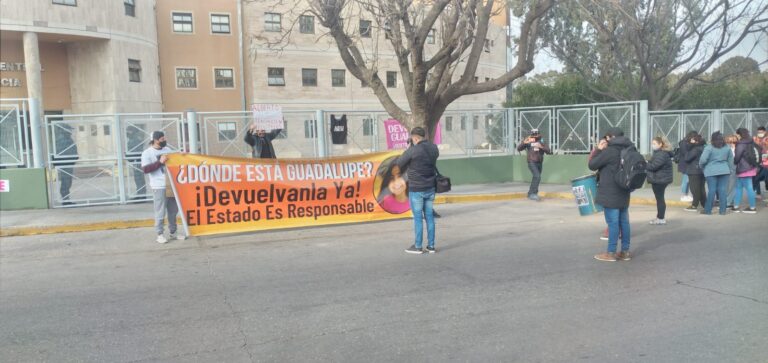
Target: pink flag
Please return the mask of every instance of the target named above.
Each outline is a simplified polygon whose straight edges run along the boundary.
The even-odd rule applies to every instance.
[[[397,119],[388,119],[384,121],[387,143],[387,147],[389,150],[398,149],[406,149],[408,146],[407,141],[409,137],[409,130],[402,125]],[[438,122],[433,144],[441,144],[442,139],[440,126],[440,122]]]

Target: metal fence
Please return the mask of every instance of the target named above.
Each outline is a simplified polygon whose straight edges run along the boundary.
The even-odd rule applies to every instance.
[[[151,113],[144,114],[64,115],[49,115],[45,117],[47,145],[47,164],[50,205],[55,208],[62,207],[140,202],[151,199],[145,176],[141,168],[141,153],[149,146],[152,132],[157,130],[165,132],[168,145],[172,150],[188,150],[182,113]]]
[[[758,126],[768,126],[768,109],[718,109],[716,110],[690,110],[656,111],[649,112],[651,132],[650,137],[664,137],[673,143],[683,139],[685,135],[692,131],[696,131],[707,139],[714,131],[720,131],[724,134],[734,134],[738,128],[745,128],[752,133]],[[650,145],[650,140],[646,140],[646,144]]]
[[[252,119],[251,111],[70,115],[45,115],[44,140],[39,147],[46,156],[47,163],[50,206],[55,207],[141,202],[150,199],[146,178],[141,169],[141,152],[148,147],[152,131],[161,130],[166,133],[169,148],[178,150],[233,157],[251,157],[251,148],[243,140]],[[732,133],[741,126],[753,131],[757,126],[768,124],[768,109],[693,110],[648,112],[646,101],[503,109],[447,110],[439,121],[440,142],[438,146],[443,158],[512,154],[518,144],[535,128],[539,129],[556,154],[587,153],[594,147],[598,136],[607,128],[618,127],[645,152],[650,151],[650,139],[655,136],[663,136],[672,141],[680,140],[686,132],[694,130],[706,135],[715,130]],[[384,121],[391,117],[381,110],[285,110],[285,127],[273,142],[278,158],[307,158],[363,154],[388,150]],[[1,99],[0,104],[0,167],[31,167],[29,105],[26,99]],[[331,127],[331,117],[347,119],[347,136],[334,143]]]
[[[31,165],[28,145],[30,144],[28,114],[28,101],[25,99],[0,99],[0,167],[26,167]]]
[[[557,106],[549,106],[512,109],[515,121],[515,145],[529,134],[532,129],[538,129],[541,133],[544,140],[550,144],[554,152],[567,154],[587,153],[591,151],[601,131],[610,128],[619,128],[623,130],[626,136],[636,143],[641,136],[641,120],[645,104],[644,100],[634,102],[626,102]]]

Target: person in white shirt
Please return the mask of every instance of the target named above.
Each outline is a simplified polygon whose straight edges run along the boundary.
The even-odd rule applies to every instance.
[[[184,240],[185,236],[181,234],[177,234],[177,222],[178,206],[172,193],[167,193],[167,188],[171,188],[167,179],[167,173],[165,165],[168,159],[167,154],[174,152],[166,146],[166,137],[162,131],[153,131],[150,147],[143,151],[141,157],[141,165],[143,172],[149,176],[149,184],[153,198],[155,215],[155,229],[157,233],[157,237],[156,241],[159,243],[166,243],[170,239]],[[169,237],[167,240],[164,235],[164,219],[167,213],[169,232]]]

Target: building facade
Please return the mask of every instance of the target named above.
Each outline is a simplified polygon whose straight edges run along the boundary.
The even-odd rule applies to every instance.
[[[50,113],[80,114],[91,113],[155,112],[163,110],[157,69],[159,65],[154,1],[124,0],[1,0],[0,5],[1,78],[0,98],[36,98],[42,100],[43,111]]]
[[[275,103],[289,109],[311,109],[369,110],[382,108],[374,94],[346,70],[332,41],[314,17],[302,16],[303,9],[290,2],[217,0],[3,0],[0,4],[0,39],[2,43],[2,58],[0,62],[0,98],[40,98],[45,111],[72,114],[180,111],[192,109],[202,111],[247,110],[253,103]],[[349,31],[354,34],[365,31],[364,46],[378,49],[379,67],[394,99],[403,106],[407,104],[395,57],[381,31],[369,19],[349,18]],[[506,71],[507,46],[504,15],[494,19],[477,74],[478,81],[494,78]],[[488,104],[497,105],[504,101],[504,90],[464,97],[455,102],[454,108],[486,108]],[[429,37],[427,52],[435,52],[441,40],[437,31]],[[287,34],[289,40],[280,49],[268,45]],[[368,29],[359,28],[368,23]]]

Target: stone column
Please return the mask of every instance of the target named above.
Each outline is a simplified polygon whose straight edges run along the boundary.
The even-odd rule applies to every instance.
[[[30,108],[29,112],[30,116],[31,141],[33,161],[33,166],[36,168],[44,167],[44,162],[42,148],[43,145],[42,138],[44,110],[43,101],[42,70],[39,51],[38,36],[35,32],[25,32],[23,35],[23,42],[25,65],[26,83],[28,94],[28,98],[32,100],[29,104]]]

